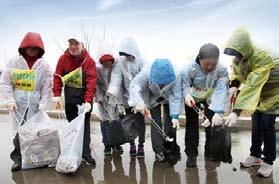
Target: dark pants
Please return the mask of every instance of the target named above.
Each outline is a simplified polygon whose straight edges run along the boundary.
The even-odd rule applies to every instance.
[[[85,114],[84,134],[83,146],[83,150],[82,155],[85,156],[91,156],[90,143],[91,140],[90,135],[90,120],[92,108],[91,111]],[[67,103],[65,103],[65,109],[66,117],[69,122],[76,118],[78,115],[78,109],[77,104]]]
[[[145,142],[145,138],[146,126],[144,122],[144,127],[140,132],[139,130],[138,145],[139,147],[143,147]],[[128,115],[132,113],[133,113],[132,110],[132,108],[127,108],[129,109],[125,109],[126,114]],[[131,144],[129,145],[135,145],[135,142],[133,141],[129,143]]]
[[[275,122],[276,116],[274,115],[267,114],[257,111],[252,115],[252,137],[251,142],[252,140],[252,145],[250,149],[250,155],[259,158],[261,158],[262,153],[264,156],[264,162],[265,162],[272,165],[276,158],[276,141]],[[263,151],[261,147],[263,143],[264,145]]]
[[[14,150],[11,152],[10,157],[13,161],[21,162],[22,158],[21,153],[19,140],[19,136],[18,133],[17,133],[13,140]]]
[[[151,130],[151,138],[153,151],[156,153],[161,153],[165,151],[164,146],[164,140],[162,136],[158,131],[152,123]],[[167,135],[168,134],[172,127],[172,123],[169,110],[169,104],[164,104],[163,107],[164,112],[163,115],[164,127],[164,131]],[[161,105],[159,105],[155,107],[151,109],[150,108],[151,115],[154,121],[162,128],[161,109]]]
[[[21,162],[22,160],[21,150],[20,147],[19,135],[17,132],[16,135],[13,140],[14,150],[11,152],[10,157],[13,161]],[[27,108],[26,111],[23,116],[23,120],[22,121],[25,121],[19,124],[23,125],[24,123],[25,122],[26,122],[27,118],[27,115],[29,108]]]
[[[192,107],[185,106],[186,116],[186,122],[185,141],[185,152],[188,157],[194,157],[198,156],[199,135],[199,116]],[[212,117],[213,117],[214,113],[212,110],[208,109],[208,104],[204,101],[201,102],[196,104],[199,109],[201,104],[203,104],[205,108],[205,114],[207,118],[211,121]],[[205,144],[205,153],[207,156],[209,149],[210,133],[211,127],[210,125],[209,127],[205,128],[206,139]]]
[[[102,136],[102,141],[105,146],[108,145],[108,125],[109,121],[100,121],[100,124]]]

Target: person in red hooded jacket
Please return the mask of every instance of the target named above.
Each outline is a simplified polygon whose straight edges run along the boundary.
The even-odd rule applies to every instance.
[[[71,38],[68,40],[69,44],[69,48],[65,52],[59,59],[54,76],[53,85],[53,93],[54,95],[53,100],[56,104],[56,108],[59,109],[61,108],[61,94],[63,85],[64,85],[65,107],[66,118],[70,122],[78,116],[78,105],[84,104],[85,110],[87,112],[85,116],[84,137],[82,159],[89,165],[95,165],[95,160],[91,157],[90,142],[90,119],[92,108],[92,103],[96,88],[97,79],[97,75],[95,63],[85,48],[83,43],[79,40],[75,38]]]
[[[40,35],[38,33],[28,32],[22,41],[18,50],[19,55],[9,61],[1,76],[0,85],[1,91],[4,97],[6,105],[10,112],[13,130],[13,137],[14,149],[10,155],[11,159],[15,162],[12,166],[12,171],[16,171],[21,169],[22,161],[20,146],[19,141],[19,137],[17,133],[17,129],[20,125],[21,121],[28,124],[27,120],[40,110],[45,110],[47,106],[50,96],[51,98],[52,78],[52,72],[49,65],[42,57],[45,52],[43,42]]]

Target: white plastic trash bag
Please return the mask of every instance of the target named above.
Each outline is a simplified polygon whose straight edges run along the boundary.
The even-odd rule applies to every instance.
[[[76,171],[79,168],[82,158],[83,139],[84,133],[84,126],[85,112],[82,112],[79,116],[66,125],[60,133],[61,154],[60,155],[57,162],[56,167],[56,171],[62,173],[72,173]]]
[[[60,152],[60,144],[58,132],[57,128],[53,124],[51,120],[45,112],[39,111],[26,122],[18,128],[19,139],[22,158],[22,169],[27,169],[48,166],[50,167],[55,166]]]

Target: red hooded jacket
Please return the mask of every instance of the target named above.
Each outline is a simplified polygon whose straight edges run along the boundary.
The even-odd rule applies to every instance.
[[[34,64],[37,59],[42,57],[44,53],[45,53],[44,48],[43,42],[41,37],[40,34],[31,32],[28,32],[23,39],[20,45],[18,50],[21,55],[23,56],[27,63],[29,68],[31,69],[32,68]],[[33,57],[26,54],[25,49],[28,47],[38,47],[40,50],[38,55]]]
[[[81,96],[83,102],[87,102],[91,103],[95,94],[96,88],[97,79],[96,66],[94,61],[86,50],[84,49],[80,58],[76,59],[71,56],[68,50],[59,58],[54,77],[53,88],[53,92],[55,97],[57,96],[61,96],[61,93],[63,85],[61,78],[58,76],[63,76],[76,69],[79,67],[82,67],[82,70],[85,75],[83,82],[85,88],[84,88],[82,93],[78,93],[80,89],[76,89],[72,88],[71,89],[66,91],[66,88],[65,90],[65,101],[69,103],[78,103],[82,102],[78,99],[79,102],[74,101],[73,97],[74,98],[81,98],[76,94],[81,94],[84,96]]]

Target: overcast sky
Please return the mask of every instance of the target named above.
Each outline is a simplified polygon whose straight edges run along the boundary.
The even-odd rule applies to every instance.
[[[17,49],[24,35],[29,31],[41,33],[46,49],[45,57],[52,67],[55,67],[57,60],[66,48],[67,38],[72,35],[81,35],[81,27],[93,35],[91,45],[90,53],[95,57],[101,41],[103,40],[103,33],[105,28],[105,39],[117,45],[122,38],[127,36],[132,37],[136,40],[143,55],[150,61],[157,57],[167,57],[178,63],[186,62],[187,56],[195,55],[201,45],[210,42],[217,44],[221,50],[233,30],[240,26],[245,27],[251,32],[252,39],[257,43],[266,48],[275,52],[279,50],[279,23],[278,19],[279,15],[279,0],[204,0],[156,0],[150,1],[128,0],[80,0],[82,1],[56,0],[41,1],[35,0],[0,0],[1,4],[0,9],[0,22],[1,26],[0,31],[0,59],[2,67],[5,62],[5,58],[7,59],[18,54]],[[230,61],[225,57],[222,57],[222,61],[226,63]]]

